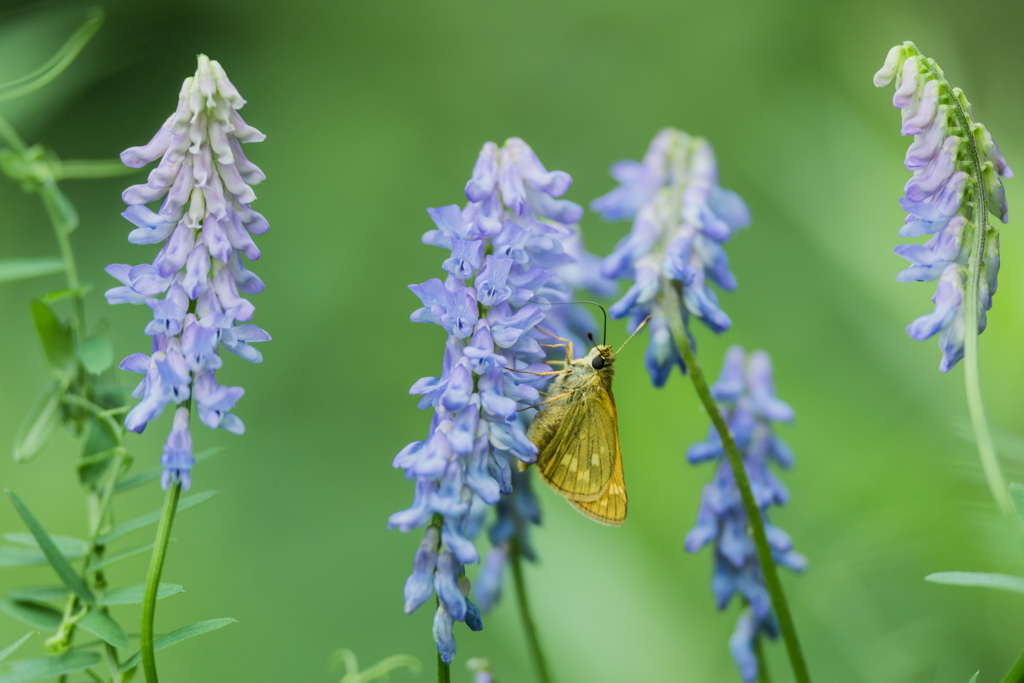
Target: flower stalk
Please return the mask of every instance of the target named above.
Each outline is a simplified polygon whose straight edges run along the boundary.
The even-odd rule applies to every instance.
[[[155,661],[154,638],[154,619],[158,588],[182,485],[181,479],[173,482],[167,492],[156,536],[156,542],[147,575],[143,600],[140,648],[146,683],[157,683],[158,679]]]
[[[1012,515],[1012,510],[1007,492],[1007,486],[992,441],[985,414],[980,385],[979,368],[979,307],[982,273],[982,260],[985,253],[988,227],[988,212],[986,192],[976,192],[974,198],[973,217],[979,224],[974,230],[969,265],[970,276],[967,285],[967,298],[965,304],[965,341],[964,345],[965,381],[968,409],[985,477],[997,506],[1004,515]],[[967,145],[974,163],[977,187],[985,187],[976,142],[972,136],[967,136]],[[964,130],[968,130],[967,117],[959,99],[954,99],[954,108],[958,122]]]
[[[749,521],[751,533],[765,581],[780,627],[797,683],[809,683],[810,679],[787,600],[784,593],[766,534],[761,513],[753,494],[741,456],[726,422],[718,408],[702,370],[692,350],[681,313],[681,294],[678,285],[663,287],[664,309],[667,313],[668,323],[695,389],[719,435]]]
[[[450,683],[450,666],[446,663],[445,663],[439,650],[437,653],[437,679],[438,683]]]
[[[546,661],[530,608],[523,575],[521,556],[518,539],[513,537],[511,541],[511,564],[517,599],[518,606],[528,646],[540,683],[550,683],[551,679],[548,673]]]
[[[763,638],[757,637],[755,641],[755,650],[758,661],[758,679],[760,683],[771,683],[771,679],[764,654]]]

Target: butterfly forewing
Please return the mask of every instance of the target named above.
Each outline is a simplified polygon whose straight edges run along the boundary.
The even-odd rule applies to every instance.
[[[570,396],[552,403],[548,409],[540,412],[534,422],[537,428],[531,428],[531,436],[551,436],[536,441],[539,451],[537,465],[542,478],[567,499],[584,502],[598,500],[606,493],[620,456],[614,401],[595,375],[592,382],[576,389]],[[562,412],[560,423],[554,426],[551,419],[543,419],[546,412],[552,416]]]

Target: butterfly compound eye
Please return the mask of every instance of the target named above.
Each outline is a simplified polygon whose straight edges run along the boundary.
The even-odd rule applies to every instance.
[[[598,355],[592,361],[592,367],[597,370],[602,369],[605,365],[605,361],[602,356]]]

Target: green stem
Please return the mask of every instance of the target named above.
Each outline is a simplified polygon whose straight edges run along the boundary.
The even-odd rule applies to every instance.
[[[12,124],[4,117],[0,114],[0,136],[14,149],[20,153],[25,153],[28,149],[27,145],[14,128]]]
[[[146,683],[158,683],[155,660],[154,641],[154,622],[157,593],[173,522],[181,489],[181,481],[174,481],[168,491],[157,531],[156,542],[147,576],[144,595],[140,646]]]
[[[548,673],[546,662],[529,605],[522,568],[521,555],[518,539],[512,538],[510,551],[512,569],[517,598],[518,606],[530,653],[536,669],[538,678],[541,683],[550,683],[551,678]]]
[[[102,9],[93,9],[88,18],[75,32],[61,48],[44,65],[32,72],[22,77],[0,85],[0,101],[5,101],[17,98],[29,93],[45,85],[51,81],[67,68],[102,25],[104,16]]]
[[[111,474],[96,508],[96,513],[90,523],[90,541],[88,551],[85,555],[81,574],[88,579],[90,566],[101,557],[103,550],[96,542],[108,513],[115,485],[120,476],[121,470],[125,457],[125,453],[122,448],[114,458],[111,468]],[[79,598],[72,594],[68,599],[57,634],[46,641],[47,648],[55,652],[63,652],[70,647],[76,627],[76,622],[82,615],[75,612],[80,602]],[[105,581],[101,572],[96,572],[94,584],[100,588],[105,588]],[[115,662],[117,657],[115,650],[114,655]]]
[[[986,249],[988,208],[980,157],[968,116],[959,99],[946,82],[942,80],[951,95],[954,111],[974,168],[975,194],[971,210],[974,227],[967,267],[969,279],[965,296],[965,341],[964,350],[965,380],[968,408],[984,473],[993,498],[1001,512],[1008,515],[1012,513],[1007,491],[1007,487],[989,431],[983,405],[979,375],[979,349],[980,293],[983,257]]]
[[[1002,680],[1002,683],[1024,683],[1024,652],[1022,652],[1017,659],[1011,669]]]
[[[662,288],[664,299],[664,306],[670,327],[694,386],[719,435],[743,503],[767,588],[773,603],[797,683],[810,683],[810,678],[801,649],[792,617],[776,568],[771,549],[768,543],[760,510],[753,495],[743,461],[728,427],[712,396],[700,365],[693,353],[682,317],[681,294],[677,288],[678,284],[673,283]]]
[[[68,224],[57,207],[58,200],[55,182],[51,181],[50,185],[45,183],[39,187],[39,191],[52,224],[64,264],[68,289],[74,290],[73,298],[75,303],[75,320],[79,340],[84,339],[86,334],[85,324],[84,297],[79,289],[80,285],[76,264],[70,240],[70,233],[74,228]]]
[[[437,679],[438,683],[450,683],[450,666],[444,662],[441,656],[440,651],[437,654]]]

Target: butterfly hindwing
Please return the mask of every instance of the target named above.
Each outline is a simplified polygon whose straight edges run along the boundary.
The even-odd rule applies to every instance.
[[[598,380],[574,390],[570,396],[560,400],[566,403],[560,407],[554,401],[549,409],[553,413],[563,413],[563,417],[548,440],[537,443],[539,450],[537,465],[541,477],[562,495],[571,501],[589,502],[598,500],[605,495],[611,482],[620,457],[614,401],[610,394]],[[551,425],[544,422],[542,417],[547,410],[541,410],[536,419],[542,419],[537,431],[550,432]]]
[[[627,511],[627,498],[621,457],[617,457],[611,480],[605,494],[596,500],[591,502],[569,500],[570,504],[583,514],[600,523],[611,526],[620,526],[624,523]]]

